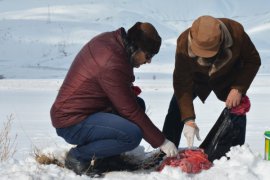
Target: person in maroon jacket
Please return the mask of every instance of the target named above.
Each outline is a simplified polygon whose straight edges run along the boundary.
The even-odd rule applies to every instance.
[[[193,99],[199,97],[203,103],[213,90],[218,99],[225,102],[225,106],[230,109],[239,105],[242,97],[246,94],[261,64],[260,57],[254,45],[241,24],[231,19],[225,18],[215,18],[211,16],[201,16],[194,21],[191,27],[186,30],[178,37],[175,58],[175,67],[173,77],[174,94],[171,100],[163,128],[163,132],[167,138],[173,142],[178,147],[182,131],[187,141],[189,147],[193,146],[195,134],[200,141],[199,129],[195,121],[196,117],[193,104]],[[238,144],[243,144],[245,140],[245,134],[246,122],[244,121],[239,124],[235,124],[241,131]]]
[[[120,28],[115,31],[102,33],[91,40],[83,47],[75,58],[65,78],[50,112],[53,126],[55,127],[58,135],[64,138],[67,143],[78,145],[68,152],[65,162],[65,166],[79,174],[89,173],[89,169],[101,171],[105,171],[112,170],[113,165],[109,166],[110,163],[115,163],[119,160],[118,155],[124,152],[132,150],[138,146],[143,138],[155,148],[159,147],[168,157],[177,155],[177,150],[174,144],[166,139],[161,131],[154,125],[146,114],[144,102],[141,98],[137,97],[134,93],[133,83],[135,79],[134,75],[133,68],[138,68],[143,64],[150,63],[153,56],[159,52],[161,42],[161,38],[152,24],[138,22],[126,32],[124,28]],[[120,166],[120,161],[115,170],[124,170],[128,165]],[[109,165],[104,168],[104,164]]]

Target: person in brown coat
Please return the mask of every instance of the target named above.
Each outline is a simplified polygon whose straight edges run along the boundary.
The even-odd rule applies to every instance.
[[[85,45],[76,56],[65,78],[50,112],[53,126],[56,128],[57,134],[65,139],[69,143],[77,146],[69,150],[65,162],[65,166],[79,174],[87,174],[95,173],[94,169],[100,172],[112,170],[124,170],[129,168],[127,164],[123,164],[119,159],[119,154],[134,149],[139,145],[142,137],[155,148],[159,147],[168,156],[174,156],[178,153],[174,144],[166,139],[160,130],[154,125],[145,112],[145,105],[143,100],[135,95],[133,89],[133,83],[135,80],[133,68],[138,68],[143,64],[150,63],[153,56],[159,52],[161,42],[161,38],[153,25],[149,23],[144,23],[138,22],[127,31],[123,27],[111,32],[106,32],[96,36]]]
[[[230,108],[238,106],[242,96],[246,94],[261,64],[260,57],[254,45],[241,24],[233,20],[225,18],[215,18],[211,16],[201,16],[194,21],[191,27],[186,30],[178,37],[175,59],[175,67],[173,75],[173,80],[174,94],[171,100],[163,128],[163,132],[167,138],[173,142],[178,147],[182,131],[187,140],[188,147],[193,146],[195,134],[200,141],[199,133],[199,129],[195,121],[196,117],[194,109],[193,101],[197,96],[204,103],[208,96],[213,91],[219,100],[224,101],[226,107]],[[243,144],[245,136],[246,121],[242,123],[242,140],[238,144]]]

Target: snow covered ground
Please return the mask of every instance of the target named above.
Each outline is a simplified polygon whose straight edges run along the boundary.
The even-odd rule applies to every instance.
[[[248,93],[251,101],[251,109],[247,116],[247,125],[246,144],[241,147],[234,147],[228,154],[230,160],[221,159],[214,162],[214,167],[197,175],[188,175],[175,168],[165,168],[161,173],[157,172],[142,171],[134,173],[122,172],[113,172],[106,175],[104,179],[210,179],[258,179],[266,180],[270,179],[270,161],[263,160],[264,152],[264,131],[270,130],[269,115],[268,116],[270,97],[270,73],[269,68],[270,48],[270,0],[241,0],[237,1],[229,0],[216,1],[212,0],[197,1],[173,0],[164,1],[150,0],[75,0],[61,0],[57,1],[49,0],[0,0],[0,130],[4,123],[12,114],[12,139],[17,133],[17,151],[13,157],[7,161],[0,163],[0,179],[90,179],[85,176],[77,176],[71,171],[52,165],[38,165],[34,159],[34,150],[39,149],[45,153],[50,153],[63,160],[65,153],[70,147],[65,141],[57,136],[50,122],[49,110],[65,75],[75,55],[84,44],[95,35],[105,31],[110,31],[122,26],[128,28],[137,21],[149,21],[155,25],[163,38],[161,50],[151,63],[136,70],[137,83],[143,90],[142,96],[147,103],[147,114],[161,130],[173,90],[171,78],[173,69],[175,45],[176,39],[182,31],[189,27],[194,19],[201,15],[208,14],[218,17],[226,17],[234,19],[242,23],[256,46],[262,58],[262,66]],[[195,100],[195,106],[197,114],[197,122],[200,128],[201,138],[205,137],[224,107],[223,103],[218,101],[213,93],[203,105],[199,100]],[[143,140],[139,147],[130,153],[138,155],[154,150]],[[186,147],[185,139],[181,142],[180,147]],[[200,142],[196,141],[194,145],[198,146]]]
[[[34,152],[36,148],[47,154],[53,154],[59,159],[64,159],[65,152],[71,147],[56,135],[55,131],[50,122],[49,109],[56,95],[62,80],[53,79],[49,80],[39,79],[30,80],[8,79],[0,80],[0,116],[1,120],[5,121],[9,115],[13,114],[12,137],[17,133],[17,151],[13,158],[6,162],[0,164],[0,171],[1,179],[67,179],[71,178],[80,179],[85,179],[90,177],[77,176],[71,171],[59,167],[54,165],[39,165],[34,159]],[[197,175],[188,175],[177,169],[171,168],[165,168],[162,173],[156,172],[142,171],[134,173],[122,172],[113,172],[106,175],[104,179],[134,179],[138,178],[155,179],[214,179],[233,179],[241,177],[240,179],[262,179],[266,180],[270,178],[269,172],[270,162],[263,160],[264,152],[264,131],[270,129],[267,111],[270,98],[270,80],[269,76],[258,76],[249,92],[249,95],[252,105],[251,109],[247,117],[248,121],[247,126],[246,144],[241,147],[234,147],[227,155],[232,158],[228,161],[223,158],[214,162],[214,167]],[[145,100],[147,104],[147,113],[156,125],[161,129],[172,93],[171,81],[165,80],[138,80],[136,84],[143,88],[142,96]],[[204,105],[199,101],[195,101],[195,106],[197,110],[197,122],[201,131],[201,138],[205,137],[219,115],[223,108],[224,104],[216,100],[215,96],[211,95]],[[153,150],[150,145],[143,140],[140,147],[134,150],[131,154],[138,155]],[[185,147],[186,143],[184,139],[181,143],[180,147]],[[198,146],[200,142],[196,141],[194,145]]]

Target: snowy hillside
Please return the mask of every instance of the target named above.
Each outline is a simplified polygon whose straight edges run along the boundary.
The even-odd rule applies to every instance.
[[[83,45],[94,36],[102,32],[114,30],[122,26],[127,29],[133,25],[136,21],[147,21],[153,23],[157,28],[163,39],[162,47],[160,52],[154,59],[153,63],[149,66],[144,67],[138,70],[142,77],[151,77],[154,75],[165,78],[170,77],[173,67],[175,46],[176,40],[180,33],[190,26],[193,20],[201,15],[208,14],[217,17],[225,17],[234,19],[242,23],[254,42],[261,55],[263,63],[260,73],[269,73],[270,65],[269,61],[270,55],[269,45],[270,33],[270,1],[266,0],[260,0],[255,2],[252,0],[241,0],[237,1],[229,0],[219,0],[221,1],[209,0],[200,1],[194,0],[170,0],[166,1],[148,0],[139,0],[135,1],[129,0],[65,0],[60,1],[44,0],[40,1],[34,0],[1,0],[0,3],[0,74],[7,78],[63,78],[74,57]]]
[[[270,161],[264,160],[264,138],[263,133],[270,130],[269,116],[270,88],[270,0],[136,0],[0,0],[0,132],[3,127],[3,123],[12,116],[12,124],[9,137],[16,142],[16,153],[6,161],[0,161],[0,179],[7,180],[20,179],[24,180],[35,179],[89,179],[89,176],[78,176],[72,171],[53,165],[39,165],[34,158],[35,149],[39,149],[41,153],[52,155],[63,162],[66,153],[71,146],[56,134],[55,129],[51,124],[49,112],[71,62],[82,46],[94,36],[105,31],[111,31],[121,27],[128,29],[137,21],[150,22],[156,27],[163,39],[160,53],[154,57],[152,62],[136,70],[136,85],[140,86],[142,90],[141,97],[145,100],[147,107],[147,114],[156,126],[161,130],[163,125],[173,91],[171,78],[174,64],[174,57],[176,41],[181,32],[190,26],[194,19],[202,15],[208,15],[231,18],[241,22],[256,46],[262,58],[262,65],[259,72],[248,92],[251,103],[251,108],[247,115],[246,138],[245,145],[233,147],[227,154],[229,161],[225,157],[215,161],[213,167],[198,174],[187,174],[176,168],[166,167],[162,172],[141,170],[136,172],[112,172],[107,174],[104,179],[124,180],[128,179],[163,180],[177,179],[200,180],[210,179],[225,180],[269,180]],[[197,98],[194,102],[196,110],[196,121],[200,129],[201,138],[204,139],[217,119],[224,107],[224,103],[211,94],[204,105]],[[143,157],[153,149],[144,139],[138,148],[129,153]],[[186,148],[186,141],[183,137],[180,143],[180,148]],[[201,142],[195,140],[195,146],[199,146]]]

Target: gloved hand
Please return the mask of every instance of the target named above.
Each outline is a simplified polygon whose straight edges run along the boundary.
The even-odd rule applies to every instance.
[[[193,147],[194,139],[195,134],[197,138],[200,142],[201,140],[199,133],[199,129],[196,123],[192,120],[190,121],[189,121],[184,124],[183,133],[187,140],[187,144],[189,148]]]
[[[168,157],[173,157],[177,155],[178,153],[177,149],[174,143],[173,143],[167,139],[166,138],[164,142],[160,147],[160,148],[167,156]]]
[[[131,87],[133,91],[136,96],[140,95],[142,91],[139,86],[131,86]]]

